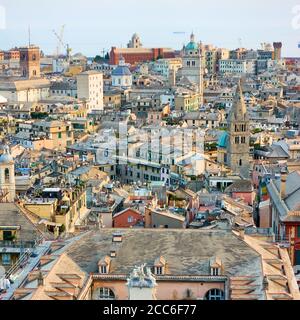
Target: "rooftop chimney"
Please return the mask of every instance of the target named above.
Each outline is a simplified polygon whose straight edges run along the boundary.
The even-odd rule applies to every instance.
[[[110,256],[111,258],[115,258],[116,256],[116,251],[115,250],[111,250],[110,252]]]
[[[43,276],[42,271],[40,271],[37,279],[38,283],[38,286],[44,286],[44,280]]]
[[[281,170],[281,177],[280,192],[281,200],[284,200],[285,199],[287,194],[286,193],[286,186],[287,176],[287,172],[286,168],[285,168]]]
[[[122,234],[116,233],[115,234],[114,232],[112,241],[115,243],[121,243],[123,239]]]

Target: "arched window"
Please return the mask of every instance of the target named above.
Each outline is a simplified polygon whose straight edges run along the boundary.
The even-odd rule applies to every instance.
[[[240,168],[242,165],[242,160],[240,159],[239,164]]]
[[[94,296],[94,300],[115,300],[115,296],[114,292],[111,289],[107,288],[98,288],[95,293]]]
[[[207,300],[224,300],[224,292],[222,290],[216,289],[211,289],[213,290],[209,290],[206,294],[204,299]]]
[[[9,170],[10,169],[6,168],[4,173],[5,175],[5,183],[8,183],[9,181],[10,175]]]

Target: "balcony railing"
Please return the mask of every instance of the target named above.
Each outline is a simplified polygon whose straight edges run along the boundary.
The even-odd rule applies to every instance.
[[[0,241],[0,248],[34,248],[36,246],[36,242],[34,241],[9,241],[4,240]]]

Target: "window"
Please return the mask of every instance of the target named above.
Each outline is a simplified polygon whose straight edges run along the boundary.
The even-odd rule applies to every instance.
[[[155,274],[158,275],[162,275],[163,272],[161,271],[163,271],[162,268],[163,267],[155,267]]]
[[[128,218],[128,223],[132,223],[134,219],[132,218],[134,217],[130,216]]]
[[[111,289],[107,288],[100,288],[98,292],[98,300],[113,300],[115,299],[115,295]]]
[[[209,291],[208,291],[205,296],[205,300],[224,300],[224,292],[221,290],[217,289],[213,289]]]
[[[101,266],[100,271],[101,274],[107,274],[107,266]]]
[[[11,265],[11,255],[9,254],[2,254],[2,264],[5,265]]]
[[[4,172],[5,176],[5,183],[8,183],[9,181],[9,177],[10,177],[9,173],[9,169],[7,167],[5,170],[5,174]]]
[[[12,239],[12,231],[3,231],[3,240],[6,241],[11,241]]]
[[[244,137],[241,138],[241,143],[244,144],[246,143],[246,138]]]
[[[58,139],[61,139],[62,137],[62,133],[60,131],[58,134]]]
[[[221,275],[221,271],[220,268],[211,268],[211,275],[213,276],[217,276]]]
[[[239,144],[240,142],[240,138],[239,137],[235,137],[235,144]]]
[[[242,160],[240,159],[239,164],[240,168],[242,165]]]

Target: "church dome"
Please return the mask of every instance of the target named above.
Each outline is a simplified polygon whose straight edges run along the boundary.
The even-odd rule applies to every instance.
[[[13,157],[9,154],[4,154],[0,156],[0,164],[6,164],[10,163],[14,161]]]
[[[9,149],[6,145],[4,148],[4,152],[0,157],[0,164],[8,164],[14,161],[13,157],[10,154]]]
[[[230,135],[226,132],[224,132],[220,137],[218,143],[218,147],[221,148],[226,148],[228,144],[229,136]]]
[[[119,66],[114,70],[112,72],[112,76],[130,76],[132,75],[128,67],[126,66]]]
[[[195,40],[195,35],[192,33],[190,37],[190,42],[186,45],[185,50],[197,50],[199,49],[198,45]]]
[[[128,67],[125,63],[125,59],[122,57],[121,56],[118,67],[112,71],[112,76],[130,76],[132,75]]]
[[[198,47],[197,43],[193,42],[189,42],[185,48],[187,50],[198,50]]]

